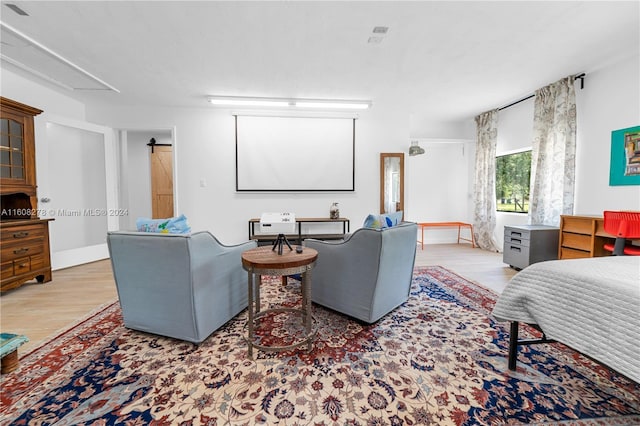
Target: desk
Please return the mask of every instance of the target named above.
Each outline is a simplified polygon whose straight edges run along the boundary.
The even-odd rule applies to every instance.
[[[458,237],[457,242],[459,245],[460,240],[467,241],[471,243],[473,248],[475,248],[475,242],[473,234],[473,228],[472,224],[468,223],[460,222],[428,222],[424,223],[418,223],[419,228],[420,226],[422,236],[420,242],[422,250],[424,247],[424,232],[425,228],[458,227]],[[471,238],[469,239],[461,236],[461,228],[469,228]]]
[[[293,234],[287,234],[286,237],[290,240],[297,238],[298,240],[298,244],[301,245],[303,236],[302,231],[303,224],[318,223],[342,223],[342,233],[304,234],[304,237],[324,240],[343,239],[350,230],[350,220],[346,218],[330,219],[332,218],[302,218],[296,217],[297,235]],[[249,227],[248,240],[256,240],[259,242],[273,242],[277,237],[277,235],[255,234],[255,225],[260,223],[260,218],[254,218],[249,220],[248,225]]]
[[[604,218],[600,216],[585,216],[561,215],[559,240],[558,249],[558,259],[568,259],[609,256],[612,254],[603,248],[606,243],[613,244],[615,241],[615,235],[608,234],[604,229]]]
[[[278,255],[270,246],[263,246],[243,252],[241,257],[243,268],[248,271],[248,319],[247,323],[248,333],[247,341],[249,358],[252,358],[254,347],[262,350],[283,351],[295,348],[306,344],[309,352],[312,348],[312,340],[316,332],[312,327],[311,276],[311,270],[314,266],[318,255],[317,251],[311,248],[304,248],[303,253],[298,253],[294,250],[289,251],[285,248],[282,255]],[[298,308],[277,307],[261,310],[260,303],[260,287],[262,283],[261,275],[280,275],[284,277],[295,274],[301,274],[302,305]],[[285,345],[277,346],[261,344],[256,336],[256,328],[260,327],[260,319],[271,314],[276,314],[282,312],[289,312],[301,315],[304,330],[301,336],[289,336],[293,342]]]

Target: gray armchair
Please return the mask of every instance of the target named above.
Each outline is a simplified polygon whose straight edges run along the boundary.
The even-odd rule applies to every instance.
[[[256,247],[255,241],[226,247],[208,232],[199,232],[188,235],[135,232],[109,232],[107,238],[112,266],[125,326],[129,328],[197,343],[201,342],[217,329],[248,306],[247,272],[242,269],[241,252]]]
[[[417,224],[410,222],[404,222],[396,226],[382,229],[361,228],[352,233],[342,242],[306,239],[303,245],[317,250],[319,254],[316,266],[312,272],[312,300],[316,303],[358,319],[367,323],[373,323],[407,300],[410,290],[414,266],[417,240]]]

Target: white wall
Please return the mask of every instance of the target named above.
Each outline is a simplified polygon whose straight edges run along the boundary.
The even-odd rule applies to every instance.
[[[50,225],[51,251],[55,252],[100,244],[104,243],[107,230],[107,216],[98,214],[85,214],[85,210],[98,211],[107,209],[105,174],[105,147],[103,135],[87,131],[49,123],[47,127],[47,142],[49,146],[49,159],[51,167],[50,177],[52,190],[49,194],[52,202],[45,206],[49,210],[54,210],[59,213],[48,215],[55,219]],[[40,209],[45,209],[44,203]]]
[[[377,212],[379,203],[379,152],[407,152],[411,138],[473,138],[473,119],[461,125],[451,124],[413,123],[410,112],[394,106],[376,103],[372,110],[362,113],[356,124],[356,192],[350,193],[236,194],[235,189],[235,152],[233,118],[229,110],[207,108],[111,108],[103,106],[86,106],[86,120],[116,128],[176,128],[175,145],[180,213],[186,213],[194,230],[206,229],[212,231],[225,243],[241,242],[247,238],[247,220],[265,211],[293,211],[299,216],[328,216],[331,202],[340,202],[341,216],[352,219],[352,229],[359,227],[368,213]],[[610,140],[611,131],[639,124],[640,118],[638,55],[622,61],[587,73],[584,90],[577,89],[578,131],[576,214],[600,214],[605,209],[640,209],[640,191],[638,186],[608,187]],[[425,197],[425,188],[442,186],[442,176],[446,176],[451,167],[450,161],[438,161],[440,154],[443,160],[450,160],[452,153],[447,150],[437,154],[407,158],[406,201],[408,217],[423,220],[458,217],[465,204],[461,199],[470,198],[473,155],[470,148],[466,161],[469,166],[466,185],[462,179],[445,195],[438,193]],[[71,118],[83,119],[84,105],[3,69],[2,82],[2,95]],[[446,213],[442,209],[455,191],[456,197],[455,207]],[[202,178],[208,183],[204,188],[199,185]],[[513,219],[507,219],[504,224],[513,224]],[[470,208],[466,207],[466,215],[470,218]],[[437,205],[437,215],[430,216]],[[500,236],[503,230],[500,226],[496,231]],[[36,128],[36,145],[38,150],[38,137]],[[38,160],[38,170],[44,164]]]
[[[43,176],[48,176],[48,161],[49,155],[46,140],[47,131],[46,126],[47,116],[56,115],[77,120],[85,120],[85,105],[73,99],[69,96],[53,89],[48,85],[23,77],[12,70],[6,68],[6,63],[1,61],[0,95],[31,106],[43,110],[42,114],[36,116],[34,120],[34,127],[36,154],[36,174],[38,198],[48,195],[48,182],[38,177]],[[46,206],[39,205],[39,207],[46,208]]]
[[[463,122],[436,122],[420,119],[410,113],[410,136],[411,140],[424,139],[475,139],[476,135],[475,120],[470,120]]]
[[[640,186],[609,186],[609,171],[611,131],[640,124],[640,59],[637,54],[620,61],[586,72],[585,87],[581,90],[576,82],[577,117],[578,121],[576,172],[576,186],[574,214],[601,215],[603,210],[640,210]],[[497,153],[502,154],[531,146],[532,128],[532,121],[534,98],[500,111]],[[411,119],[411,139],[440,132],[442,138],[455,132],[455,127],[447,123],[435,123],[417,122]],[[497,212],[495,237],[502,246],[504,225],[527,224],[527,215]],[[420,205],[423,196],[420,190],[409,192],[408,204],[412,206]],[[448,171],[442,162],[434,161],[430,167],[438,167],[442,174]],[[457,126],[462,135],[468,134],[469,126]],[[467,188],[470,194],[473,187],[472,174]],[[440,242],[427,238],[427,242]],[[470,171],[474,165],[471,157]],[[457,210],[451,210],[449,214],[455,214]],[[417,184],[411,180],[410,185]],[[424,171],[417,174],[431,172]]]
[[[603,210],[640,210],[640,186],[609,186],[609,175],[611,140],[611,131],[640,124],[640,57],[636,55],[592,71],[586,71],[584,89],[580,89],[580,82],[576,83],[577,135],[576,180],[574,215],[602,215]],[[533,129],[526,122],[527,117],[532,116],[534,100],[531,99],[500,112],[497,153],[509,152],[526,146],[517,142],[517,129]],[[505,225],[517,225],[527,223],[527,216],[513,213],[497,213],[495,237],[502,246]],[[510,125],[502,126],[505,121]],[[528,139],[523,137],[522,144]],[[526,137],[531,138],[531,133]]]
[[[0,81],[0,94],[4,97],[6,97],[42,110],[48,114],[62,115],[68,118],[83,120],[85,115],[85,108],[84,104],[60,92],[43,83],[26,78],[6,67],[4,62],[2,62],[1,76]],[[37,120],[41,116],[35,116]],[[38,140],[36,136],[36,144]]]
[[[356,123],[356,191],[352,193],[235,193],[235,144],[234,121],[230,110],[209,107],[197,108],[111,108],[96,106],[87,108],[88,120],[117,128],[176,128],[174,148],[178,172],[177,195],[181,213],[186,215],[193,230],[209,230],[226,243],[235,243],[248,239],[248,228],[247,221],[267,211],[290,211],[301,217],[328,217],[330,205],[339,201],[341,216],[351,219],[351,230],[358,228],[369,213],[378,211],[379,201],[379,153],[406,151],[408,147],[408,113],[395,108],[374,107],[371,111],[361,113]],[[207,186],[201,187],[200,181],[205,181]]]
[[[536,98],[530,98],[508,108],[499,111],[498,118],[498,131],[496,145],[496,153],[498,156],[526,149],[531,149],[533,137],[534,102]]]
[[[417,222],[462,221],[471,223],[473,219],[472,197],[474,160],[475,156],[475,124],[473,120],[462,122],[435,122],[409,114],[409,139],[404,150],[408,149],[412,141],[418,141],[420,147],[426,150],[425,154],[412,157],[405,156],[405,201],[406,219]],[[451,228],[431,229],[425,231],[424,244],[450,243],[457,241],[457,229]],[[423,237],[419,231],[419,238]]]
[[[587,72],[584,90],[576,89],[577,105],[577,146],[575,214],[602,215],[603,210],[640,210],[640,186],[609,186],[611,131],[640,125],[640,55],[637,53],[632,57],[591,72]]]
[[[422,155],[405,158],[405,178],[408,183],[405,196],[407,200],[406,219],[417,222],[440,222],[453,221],[472,222],[471,191],[472,167],[475,155],[474,141],[438,139],[410,139],[418,141],[420,146],[427,151]],[[457,241],[457,229],[451,228],[431,229],[425,232],[425,243],[451,243]]]

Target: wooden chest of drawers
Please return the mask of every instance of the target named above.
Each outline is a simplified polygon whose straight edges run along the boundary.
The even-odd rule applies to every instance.
[[[34,278],[40,283],[51,281],[51,269],[48,220],[32,219],[8,220],[0,222],[0,255],[1,263],[0,280],[1,278],[0,290],[5,291],[17,287]]]
[[[534,263],[549,260],[553,260],[557,259],[557,250],[559,233],[559,229],[556,227],[541,225],[521,225],[519,226],[505,226],[504,233],[503,262],[516,269],[522,269]]]

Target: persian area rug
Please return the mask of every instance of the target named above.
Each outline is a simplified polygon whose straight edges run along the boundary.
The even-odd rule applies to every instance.
[[[313,305],[318,331],[310,354],[303,349],[280,353],[255,351],[254,360],[248,359],[244,333],[246,310],[209,337],[201,346],[123,328],[119,304],[108,306],[23,358],[18,370],[2,377],[1,404],[2,424],[21,425],[373,425],[640,425],[640,386],[559,344],[521,348],[517,372],[507,370],[508,324],[496,323],[489,316],[497,294],[440,267],[416,268],[409,300],[373,325],[364,325],[341,314]],[[300,290],[296,281],[282,287],[279,278],[266,278],[262,290],[263,304],[293,304]],[[278,330],[287,329],[288,321],[283,314],[271,317],[272,340],[277,341]]]

